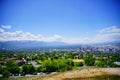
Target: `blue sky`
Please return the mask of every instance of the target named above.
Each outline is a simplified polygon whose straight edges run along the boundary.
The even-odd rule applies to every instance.
[[[0,21],[1,29],[3,29],[2,25],[3,26],[11,26],[11,29],[8,29],[4,28],[4,31],[9,32],[15,32],[17,31],[28,32],[32,34],[36,35],[40,34],[46,37],[54,36],[56,35],[60,36],[59,35],[65,38],[84,38],[88,37],[90,38],[95,37],[99,30],[105,29],[107,28],[111,28],[119,29],[120,27],[120,1],[118,0],[0,0]],[[112,26],[116,26],[116,27],[112,27]]]

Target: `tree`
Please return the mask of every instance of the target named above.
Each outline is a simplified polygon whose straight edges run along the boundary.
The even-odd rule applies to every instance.
[[[13,60],[9,60],[11,61],[7,61],[6,66],[7,67],[9,72],[13,74],[17,74],[20,73],[20,68],[19,68],[17,63]]]
[[[74,62],[74,66],[78,67],[83,66],[83,62]]]
[[[17,66],[17,63],[13,60],[9,60],[8,62],[7,60],[6,66],[9,67]]]
[[[24,64],[22,67],[22,71],[24,75],[29,73],[29,69],[27,65],[28,64]]]
[[[2,77],[6,78],[9,77],[9,72],[7,68],[1,68],[1,71]]]
[[[22,72],[25,74],[23,75],[28,74],[32,74],[36,72],[36,70],[34,66],[30,64],[24,64],[22,68]]]
[[[44,70],[45,72],[49,72],[60,71],[71,70],[74,64],[73,64],[72,60],[65,60],[61,59],[57,59],[55,60],[47,60],[43,61],[42,65],[43,66],[39,68],[40,70]],[[41,68],[42,68],[43,69],[41,69]]]
[[[105,67],[105,59],[104,61],[103,56],[100,56],[100,58],[95,64],[96,66],[101,67]]]
[[[85,65],[89,66],[93,66],[95,62],[95,60],[93,56],[94,55],[87,55],[84,57]]]
[[[50,72],[56,71],[57,69],[57,62],[56,62],[53,60],[46,60],[43,62],[43,66],[45,69],[45,71]]]
[[[29,65],[29,73],[32,74],[36,72],[36,70],[34,66],[33,65]]]

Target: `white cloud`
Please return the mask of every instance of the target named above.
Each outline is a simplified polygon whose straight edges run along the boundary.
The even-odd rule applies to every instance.
[[[45,37],[41,35],[41,39],[38,38],[38,40],[39,40],[47,42],[60,41],[62,41],[63,38],[59,35],[56,34],[50,37]]]
[[[110,32],[115,33],[120,33],[120,28],[116,27],[117,26],[113,26],[111,27],[105,28],[99,31],[101,33],[112,33]]]
[[[1,27],[0,29],[0,33],[3,33],[4,31]]]
[[[115,26],[111,26],[113,27],[109,27],[99,30],[100,34],[99,32],[93,39],[93,42],[109,42],[116,41],[120,41],[120,28]]]
[[[7,29],[11,29],[11,25],[1,25],[1,27]]]
[[[120,41],[120,33],[111,33],[107,34],[99,34],[94,37],[92,42],[96,43],[99,42],[109,42],[116,41]]]
[[[89,43],[90,39],[91,38],[85,37],[83,38],[63,38],[63,40],[62,41],[67,43],[74,44],[75,42],[75,44],[79,43],[83,43],[84,44]]]
[[[107,42],[120,41],[120,28],[115,26],[111,26],[113,27],[110,27],[99,30],[100,33],[98,33],[93,37],[88,37],[78,38],[74,39],[76,38],[72,39],[66,39],[63,41],[70,43],[85,43],[83,44],[88,43],[94,43]]]
[[[8,41],[19,40],[17,41],[24,40],[34,40],[38,41],[51,42],[56,41],[69,43],[73,44],[71,43],[81,43],[85,44],[88,43],[92,43],[107,42],[116,41],[120,41],[120,35],[119,31],[120,29],[116,27],[111,27],[107,28],[100,30],[102,32],[97,34],[93,37],[89,37],[77,38],[66,38],[61,36],[57,34],[54,35],[49,37],[46,37],[40,34],[36,35],[33,34],[29,32],[25,32],[20,30],[21,31],[9,32],[10,31],[6,32],[1,28],[0,29],[0,41]]]
[[[37,35],[32,34],[32,33],[20,31],[10,32],[5,32],[1,29],[0,28],[0,32],[2,32],[0,35],[0,41],[8,41],[19,40],[17,41],[22,40],[30,40],[43,41],[48,42],[57,41],[61,41],[62,39],[62,37],[56,34],[51,37],[45,37],[39,34]]]

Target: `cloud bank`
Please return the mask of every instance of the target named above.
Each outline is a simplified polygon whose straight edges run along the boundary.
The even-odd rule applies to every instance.
[[[75,38],[66,38],[61,36],[57,34],[52,35],[54,36],[46,37],[40,34],[36,35],[33,34],[29,32],[25,32],[21,30],[19,31],[12,32],[8,31],[7,32],[4,30],[5,28],[9,29],[11,28],[10,24],[9,26],[6,26],[2,25],[0,29],[0,41],[17,41],[15,40],[19,41],[24,40],[35,41],[33,40],[37,41],[52,42],[56,41],[59,42],[63,42],[73,44],[81,43],[85,44],[90,43],[98,43],[107,42],[120,41],[120,28],[115,26],[109,27],[99,30],[97,34],[92,38],[91,37]]]

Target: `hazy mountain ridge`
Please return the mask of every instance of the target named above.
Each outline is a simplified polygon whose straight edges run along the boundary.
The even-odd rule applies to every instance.
[[[82,45],[113,45],[120,46],[120,42],[108,42],[104,43],[90,44],[69,44],[62,42],[49,42],[35,41],[6,41],[4,42],[0,42],[0,49],[15,49],[28,48],[42,48],[51,47],[55,47],[59,48],[62,47],[78,47],[78,48]]]
[[[64,46],[68,44],[61,42],[49,42],[35,41],[6,41],[4,42],[0,42],[0,49],[4,48],[7,49],[13,49],[18,48],[16,49],[23,48],[28,48],[41,47],[51,47],[60,46]]]

